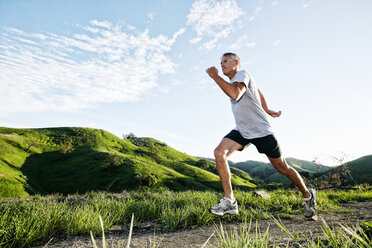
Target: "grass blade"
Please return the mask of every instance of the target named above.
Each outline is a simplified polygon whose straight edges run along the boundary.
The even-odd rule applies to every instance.
[[[94,248],[98,248],[98,247],[95,241],[92,231],[90,231],[90,233],[93,245]]]
[[[214,231],[209,238],[205,241],[201,247],[202,248],[206,247],[206,246],[211,238],[213,237],[214,233]]]
[[[134,212],[132,215],[130,229],[127,243],[126,248],[130,248],[131,237],[132,235],[134,220]]]
[[[106,248],[106,241],[105,237],[104,230],[103,222],[101,216],[99,216],[101,226],[102,232],[102,247],[105,248]]]
[[[371,248],[372,246],[368,243],[354,231],[349,228],[346,227],[340,224],[339,224],[344,231],[348,234],[355,238],[366,247]]]

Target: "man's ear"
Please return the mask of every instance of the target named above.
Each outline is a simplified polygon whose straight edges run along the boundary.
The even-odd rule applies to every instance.
[[[235,62],[235,66],[238,70],[239,68],[239,61],[237,60],[233,61]]]

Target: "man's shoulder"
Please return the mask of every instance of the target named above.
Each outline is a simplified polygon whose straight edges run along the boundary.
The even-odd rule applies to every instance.
[[[238,70],[236,75],[241,74],[239,75],[244,75],[245,74],[249,75],[247,71],[243,70],[239,70],[239,72]]]
[[[237,72],[234,77],[231,81],[231,83],[238,82],[243,82],[248,83],[246,82],[250,80],[250,78],[249,73],[244,70],[241,70],[237,71]]]

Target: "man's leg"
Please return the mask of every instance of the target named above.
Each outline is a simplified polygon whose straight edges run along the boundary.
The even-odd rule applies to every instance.
[[[219,145],[217,147],[214,151],[214,154],[219,175],[220,179],[225,195],[225,197],[233,201],[234,197],[231,182],[231,175],[227,159],[232,153],[243,148],[240,144],[232,140],[227,138],[223,138]]]
[[[316,201],[317,195],[315,190],[313,189],[308,190],[303,180],[299,174],[299,173],[286,163],[285,159],[281,157],[279,158],[272,158],[268,157],[273,166],[277,169],[278,172],[288,177],[295,185],[301,192],[304,198],[303,200],[304,210],[304,215],[307,219],[315,215],[317,211],[317,206]]]
[[[228,214],[234,215],[238,214],[238,206],[237,202],[234,198],[231,182],[231,175],[227,159],[234,151],[239,150],[243,148],[243,146],[236,142],[228,138],[223,138],[223,139],[214,152],[218,171],[220,178],[221,183],[224,190],[225,196],[224,198],[220,200],[219,204],[210,208],[210,213],[221,216]]]
[[[310,196],[309,190],[307,188],[303,180],[297,171],[287,164],[285,159],[281,157],[277,158],[272,158],[268,157],[271,163],[275,168],[278,172],[288,177],[293,183],[300,191],[302,194],[304,198],[309,198]]]

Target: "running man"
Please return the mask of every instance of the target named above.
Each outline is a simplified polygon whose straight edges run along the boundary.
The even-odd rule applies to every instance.
[[[303,198],[304,212],[305,217],[309,218],[316,214],[316,191],[313,189],[308,189],[298,172],[288,165],[282,156],[279,145],[273,133],[265,112],[273,117],[279,117],[281,113],[269,110],[264,97],[258,89],[255,81],[248,72],[240,69],[240,60],[236,53],[225,53],[221,59],[221,66],[223,74],[230,79],[230,83],[219,76],[216,67],[211,67],[206,70],[207,73],[230,99],[235,120],[236,128],[226,135],[214,151],[215,158],[220,179],[225,195],[220,201],[218,205],[210,208],[211,213],[221,216],[225,214],[238,214],[238,205],[232,190],[230,169],[228,163],[228,157],[236,151],[241,151],[250,144],[254,144],[259,152],[265,154],[278,172],[288,177],[302,194]]]

